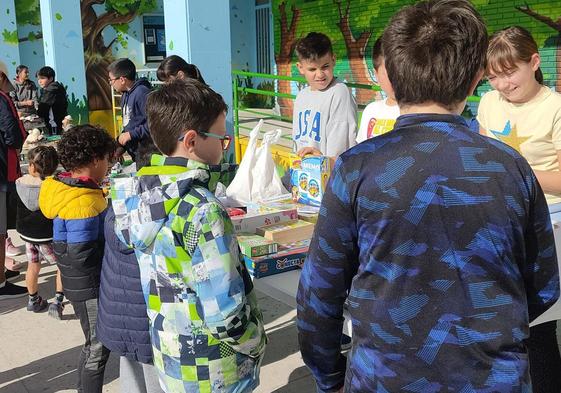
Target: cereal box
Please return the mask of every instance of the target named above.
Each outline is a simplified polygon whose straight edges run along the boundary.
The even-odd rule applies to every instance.
[[[293,199],[301,203],[316,206],[320,206],[331,170],[331,163],[329,157],[317,156],[310,156],[301,158],[296,155],[291,155],[291,182]]]

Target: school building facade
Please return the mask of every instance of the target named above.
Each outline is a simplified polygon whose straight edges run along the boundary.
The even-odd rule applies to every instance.
[[[224,96],[230,107],[232,103],[232,69],[271,74],[296,75],[294,47],[296,40],[311,31],[322,31],[332,39],[337,60],[335,74],[345,81],[367,84],[376,84],[370,55],[372,46],[393,14],[404,5],[411,4],[413,0],[118,0],[4,0],[0,9],[0,67],[13,79],[17,64],[26,64],[33,75],[42,65],[51,65],[56,71],[58,80],[68,87],[70,113],[78,121],[88,121],[112,128],[111,91],[107,79],[106,68],[115,58],[130,57],[139,69],[154,69],[165,56],[176,54],[197,65],[208,83]],[[530,30],[539,45],[546,85],[561,92],[561,3],[557,0],[471,0],[486,21],[490,33],[510,25],[520,25]],[[299,82],[258,80],[241,82],[264,86],[282,93],[295,93],[301,86]],[[356,89],[357,102],[364,104],[374,99],[374,92]],[[278,99],[276,104],[284,114],[291,116],[291,100]],[[478,94],[490,89],[485,82],[478,89]],[[154,78],[154,73],[147,72],[147,76]]]

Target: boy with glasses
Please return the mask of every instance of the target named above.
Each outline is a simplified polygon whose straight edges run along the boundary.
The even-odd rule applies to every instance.
[[[118,93],[122,93],[121,101],[123,130],[118,139],[118,143],[130,154],[132,159],[135,160],[137,147],[150,137],[146,117],[146,98],[151,89],[150,83],[144,78],[136,80],[136,68],[133,62],[129,59],[125,58],[121,58],[110,64],[108,68],[108,81],[112,88]]]
[[[165,156],[153,155],[149,166],[140,169],[136,177],[115,177],[111,188],[115,215],[115,231],[123,243],[133,248],[139,262],[142,286],[148,310],[154,360],[162,388],[168,393],[204,391],[251,392],[258,384],[259,369],[266,342],[263,322],[250,277],[240,255],[232,223],[225,209],[213,194],[218,182],[228,185],[235,173],[236,165],[222,163],[223,153],[231,141],[226,134],[225,119],[227,107],[220,95],[196,80],[176,80],[149,94],[146,107],[149,127],[154,143]]]

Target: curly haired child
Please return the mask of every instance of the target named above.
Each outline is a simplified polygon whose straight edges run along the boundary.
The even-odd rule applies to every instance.
[[[107,202],[100,184],[106,175],[109,167],[109,162],[115,151],[115,144],[111,136],[103,129],[90,125],[81,125],[64,132],[58,144],[58,151],[60,162],[67,171],[45,180],[41,188],[39,199],[40,208],[47,218],[53,219],[53,246],[66,295],[79,319],[86,340],[80,355],[78,366],[78,392],[92,392],[101,393],[105,366],[109,356],[109,350],[98,340],[95,325],[97,317],[100,276],[104,245],[103,231]]]

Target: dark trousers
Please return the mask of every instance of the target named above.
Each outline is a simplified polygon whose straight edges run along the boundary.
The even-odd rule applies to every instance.
[[[532,383],[533,393],[561,393],[561,357],[559,351],[556,333],[557,321],[552,321],[535,326],[530,328],[530,336],[526,341],[529,355],[530,371]]]
[[[101,393],[102,391],[105,367],[109,357],[110,351],[97,339],[96,332],[96,325],[98,310],[98,299],[92,299],[81,302],[71,302],[73,306],[74,310],[80,321],[85,338],[85,342],[80,354],[77,371],[78,377],[77,389],[79,393]]]

